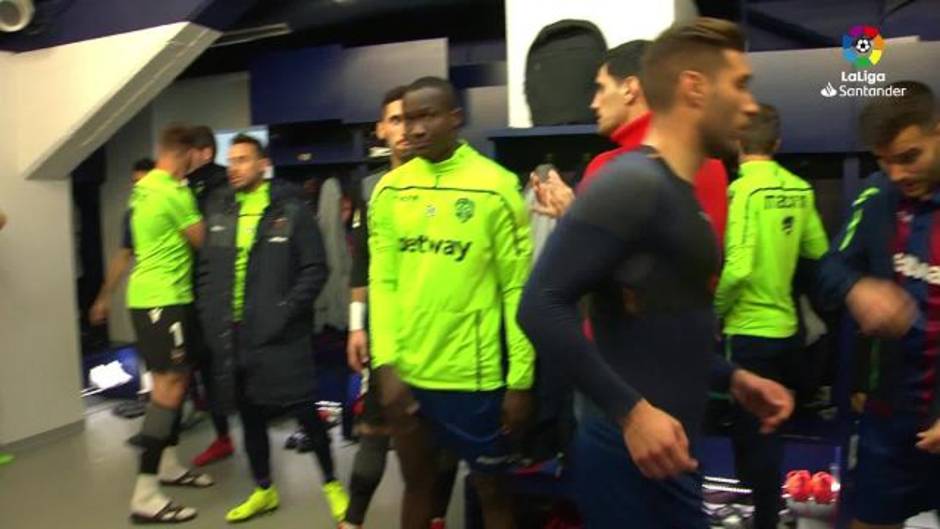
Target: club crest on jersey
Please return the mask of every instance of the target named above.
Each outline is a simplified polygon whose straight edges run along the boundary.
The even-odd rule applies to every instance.
[[[469,199],[465,198],[459,198],[455,204],[455,213],[456,217],[459,221],[464,223],[471,219],[475,212],[475,203]]]

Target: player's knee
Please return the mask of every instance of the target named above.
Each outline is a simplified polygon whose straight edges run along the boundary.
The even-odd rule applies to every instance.
[[[494,475],[474,474],[472,480],[476,491],[480,499],[481,503],[486,504],[493,502],[502,501],[505,497],[503,483],[501,476]]]
[[[165,407],[175,407],[181,404],[185,395],[187,387],[187,375],[183,373],[169,372],[156,375],[154,375],[154,385],[151,397],[154,401]]]

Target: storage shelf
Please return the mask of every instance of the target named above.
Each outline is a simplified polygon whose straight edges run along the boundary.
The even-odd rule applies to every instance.
[[[488,137],[492,139],[511,138],[543,137],[552,136],[594,136],[598,135],[597,126],[592,124],[584,125],[543,126],[539,127],[495,129],[489,132]]]

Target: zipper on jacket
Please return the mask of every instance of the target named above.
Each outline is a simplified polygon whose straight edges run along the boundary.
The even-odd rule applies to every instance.
[[[480,342],[480,326],[481,324],[479,311],[475,311],[475,337],[477,368],[477,391],[482,391],[482,354]]]

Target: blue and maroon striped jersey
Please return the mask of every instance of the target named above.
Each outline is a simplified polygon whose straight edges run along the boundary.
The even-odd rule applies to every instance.
[[[884,174],[876,173],[869,178],[867,187],[853,204],[851,217],[834,242],[820,269],[820,281],[825,298],[841,303],[856,281],[866,276],[892,280],[905,289],[916,301],[919,313],[913,328],[902,339],[895,341],[874,340],[869,410],[886,415],[894,412],[913,413],[932,419],[940,418],[940,381],[937,376],[940,365],[940,192],[925,201],[904,198]]]

